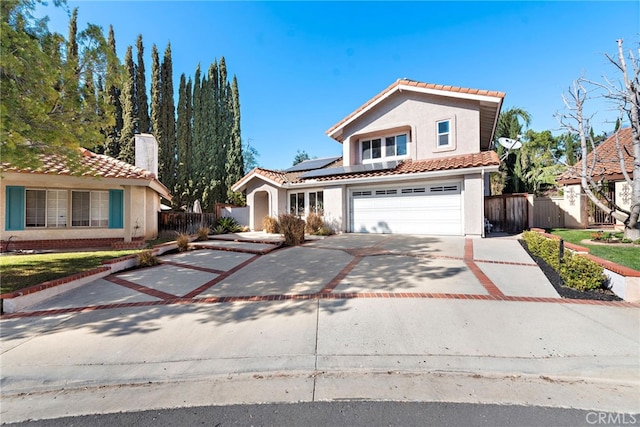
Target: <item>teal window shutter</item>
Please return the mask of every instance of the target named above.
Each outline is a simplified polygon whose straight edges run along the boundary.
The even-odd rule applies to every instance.
[[[21,186],[6,186],[6,195],[5,202],[6,206],[5,215],[5,228],[7,231],[14,230],[24,230],[25,226],[25,188]]]
[[[114,229],[124,228],[124,215],[123,190],[109,190],[109,228]]]

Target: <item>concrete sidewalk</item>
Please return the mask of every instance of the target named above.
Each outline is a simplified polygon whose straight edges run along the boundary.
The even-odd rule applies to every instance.
[[[563,301],[516,240],[362,235],[342,235],[260,255],[210,249],[163,256],[164,265],[117,274],[34,308],[41,312],[4,317],[0,324],[2,422],[105,412],[217,404],[316,401],[352,399],[502,403],[564,407],[636,413],[640,411],[640,318],[637,304]]]

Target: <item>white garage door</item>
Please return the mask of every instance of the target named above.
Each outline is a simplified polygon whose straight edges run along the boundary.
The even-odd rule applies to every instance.
[[[462,218],[461,185],[458,181],[453,183],[416,185],[393,188],[375,189],[354,189],[351,193],[350,209],[351,227],[351,232],[417,234],[462,235]]]

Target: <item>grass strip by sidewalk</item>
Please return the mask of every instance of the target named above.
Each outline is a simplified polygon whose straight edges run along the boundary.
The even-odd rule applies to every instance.
[[[140,250],[122,250],[116,251],[71,252],[15,255],[0,255],[0,293],[7,293],[12,292],[48,281],[65,277],[101,266],[103,261],[141,252]]]
[[[583,240],[589,240],[594,232],[593,230],[579,230],[561,229],[550,229],[550,233],[562,237],[564,241],[576,244],[588,248],[592,255],[599,257],[636,270],[640,271],[640,246],[636,245],[617,246],[612,244],[592,244],[582,243]]]

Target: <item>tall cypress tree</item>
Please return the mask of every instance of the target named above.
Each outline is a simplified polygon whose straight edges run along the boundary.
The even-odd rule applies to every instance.
[[[161,181],[173,192],[175,188],[176,178],[176,134],[175,111],[172,70],[171,48],[169,43],[166,48],[160,68],[161,93],[160,118],[160,131],[156,137],[159,144],[159,173]]]
[[[200,66],[198,63],[195,74],[193,86],[192,105],[192,155],[191,173],[192,185],[190,194],[192,198],[191,202],[195,202],[195,200],[202,200],[203,190],[203,178],[206,174],[205,168],[206,166],[206,158],[204,132],[204,126],[205,120],[203,116],[202,99],[202,82]]]
[[[137,48],[136,86],[137,116],[137,129],[138,133],[148,133],[150,128],[150,123],[148,99],[146,89],[146,82],[144,60],[144,49],[142,39],[142,34],[138,35],[136,44]]]
[[[210,65],[207,75],[207,79],[203,78],[202,82],[201,97],[201,112],[203,121],[202,136],[202,140],[205,162],[203,166],[203,173],[201,177],[202,193],[202,206],[204,211],[212,211],[216,202],[221,201],[219,195],[221,184],[221,176],[218,161],[218,107],[217,100],[219,80],[219,76],[216,61]]]
[[[111,109],[112,116],[109,124],[107,128],[104,132],[106,137],[106,154],[115,158],[119,158],[120,148],[120,134],[123,127],[122,106],[120,99],[121,89],[120,85],[121,77],[121,71],[120,62],[116,53],[116,44],[113,26],[110,26],[108,37],[107,66],[106,83],[107,89],[107,101]]]
[[[177,128],[176,132],[177,146],[177,159],[176,188],[173,200],[174,206],[180,208],[186,203],[188,207],[191,201],[189,196],[190,192],[190,184],[189,182],[191,175],[190,167],[191,163],[191,145],[192,137],[191,116],[192,112],[191,101],[191,79],[187,84],[185,74],[182,74],[180,79],[179,94],[177,112]]]
[[[161,107],[161,81],[160,64],[158,52],[156,45],[154,44],[152,48],[151,91],[151,115],[150,120],[152,135],[153,133],[157,140],[161,131],[160,127]]]
[[[240,179],[241,179],[244,173],[244,161],[242,155],[242,148],[240,122],[240,106],[238,84],[236,76],[234,74],[231,90],[231,110],[232,114],[231,133],[229,141],[229,147],[227,151],[226,168],[226,177],[227,195],[228,201],[233,201],[233,193],[231,190],[231,186]]]
[[[130,164],[135,164],[135,158],[134,136],[135,130],[135,66],[132,57],[132,47],[128,46],[125,57],[125,64],[126,70],[124,86],[121,95],[121,101],[123,112],[123,126],[120,138],[120,152],[118,158]]]
[[[68,38],[66,46],[66,55],[64,67],[64,88],[61,93],[62,97],[62,101],[65,109],[80,111],[82,102],[79,73],[79,61],[77,35],[77,27],[78,7],[73,9],[70,19],[68,30]]]

